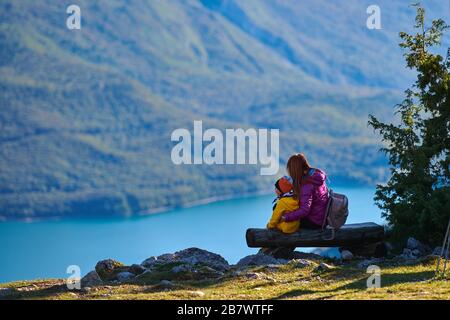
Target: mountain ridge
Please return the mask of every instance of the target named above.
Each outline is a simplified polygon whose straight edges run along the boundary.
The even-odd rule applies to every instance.
[[[298,6],[296,0],[279,3],[275,1],[136,1],[132,3],[121,1],[79,1],[83,22],[81,31],[70,31],[65,28],[65,4],[40,1],[5,1],[0,4],[0,106],[0,168],[0,215],[4,220],[63,216],[130,215],[160,207],[176,207],[206,198],[230,194],[254,193],[271,188],[273,177],[261,177],[254,166],[174,166],[170,159],[170,133],[177,128],[191,128],[194,120],[202,119],[206,128],[280,128],[281,167],[290,153],[304,151],[315,165],[322,167],[337,181],[366,184],[384,181],[386,159],[378,151],[379,141],[367,127],[367,113],[373,112],[382,119],[392,119],[392,107],[401,100],[401,89],[412,77],[394,62],[401,61],[401,52],[393,41],[387,43],[379,62],[370,50],[413,22],[414,9],[402,12],[398,23],[377,35],[361,28],[366,18],[365,7],[355,1],[343,8],[328,5],[324,0]],[[240,20],[235,10],[244,12],[249,22],[274,36],[265,42],[229,19]],[[321,72],[307,72],[278,53],[283,47],[284,42],[296,56],[296,61]],[[345,8],[359,8],[357,42],[347,33],[356,25],[345,13]],[[433,14],[444,12],[444,6],[437,1],[430,5]],[[367,80],[344,73],[357,67]],[[385,0],[381,5],[392,9],[401,7]],[[383,63],[390,66],[383,78],[379,68]],[[225,17],[221,7],[234,7]],[[209,10],[204,3],[217,5],[219,9]],[[333,28],[333,22],[339,18],[345,22]],[[326,57],[331,48],[336,48],[331,56],[336,62]],[[324,17],[316,16],[323,10]],[[336,39],[347,40],[340,44]]]

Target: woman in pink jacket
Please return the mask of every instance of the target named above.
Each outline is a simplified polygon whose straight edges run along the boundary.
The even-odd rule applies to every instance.
[[[287,172],[293,178],[294,192],[294,196],[299,202],[299,209],[283,215],[281,220],[289,222],[300,220],[300,228],[305,228],[316,229],[321,228],[325,217],[327,204],[329,199],[328,190],[326,183],[326,174],[322,171],[311,167],[303,154],[295,154],[290,157],[287,163]]]

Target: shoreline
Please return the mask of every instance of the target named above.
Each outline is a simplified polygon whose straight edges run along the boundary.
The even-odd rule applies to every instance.
[[[138,213],[134,216],[143,217],[156,214],[169,212],[173,210],[190,208],[205,205],[229,200],[233,200],[244,199],[257,196],[270,196],[271,191],[267,190],[267,191],[262,190],[260,191],[244,193],[238,195],[234,195],[234,194],[222,196],[218,196],[210,197],[189,202],[182,205],[176,206],[169,206],[150,209],[146,211]]]
[[[185,204],[169,206],[158,207],[139,212],[134,213],[130,215],[118,215],[106,216],[102,215],[89,217],[76,215],[72,216],[54,216],[31,218],[32,217],[16,218],[9,218],[0,216],[0,223],[15,222],[28,223],[47,222],[51,222],[73,220],[84,220],[84,221],[100,219],[123,219],[142,218],[154,215],[166,213],[174,210],[191,208],[219,202],[223,201],[243,199],[258,196],[267,196],[271,195],[273,191],[270,189],[262,190],[237,194],[231,194],[223,196],[217,196],[209,197],[185,203]],[[338,188],[344,187],[347,188],[369,188],[370,185],[341,186],[337,185],[333,187]]]
[[[31,218],[28,217],[24,218],[12,218],[0,217],[0,223],[15,222],[27,223],[46,222],[52,222],[68,220],[86,220],[84,221],[99,219],[123,219],[142,218],[154,215],[167,213],[174,210],[190,208],[229,200],[245,199],[250,197],[271,195],[271,191],[267,190],[260,190],[260,191],[237,194],[233,194],[222,196],[209,197],[193,201],[180,205],[158,207],[139,212],[130,215],[96,216],[89,217],[83,216],[55,216]]]

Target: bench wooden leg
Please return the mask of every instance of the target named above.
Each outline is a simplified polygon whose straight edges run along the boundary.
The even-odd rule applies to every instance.
[[[388,252],[386,244],[383,242],[376,242],[378,243],[368,244],[361,246],[342,247],[339,249],[342,253],[343,250],[347,250],[353,253],[353,255],[357,256],[368,257],[373,257],[377,258],[386,257]]]
[[[261,253],[265,253],[263,254],[269,255],[277,259],[292,259],[296,248],[294,247],[280,247],[278,248],[262,248],[258,251]]]

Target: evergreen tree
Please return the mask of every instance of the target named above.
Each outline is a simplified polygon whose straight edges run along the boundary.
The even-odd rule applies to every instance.
[[[440,46],[442,37],[448,26],[442,19],[434,20],[428,28],[425,23],[425,9],[416,3],[417,13],[415,23],[416,34],[400,33],[401,41],[400,46],[406,50],[405,55],[407,67],[417,72],[417,79],[412,87],[406,90],[403,102],[396,106],[396,113],[400,118],[399,125],[382,123],[371,114],[369,124],[380,133],[385,146],[382,150],[388,155],[391,175],[387,184],[377,186],[375,201],[382,210],[382,215],[388,222],[397,238],[412,236],[431,244],[436,244],[442,240],[450,214],[450,197],[449,176],[450,158],[449,153],[450,139],[449,135],[450,123],[450,48],[448,48],[446,58],[432,52],[432,48]]]

